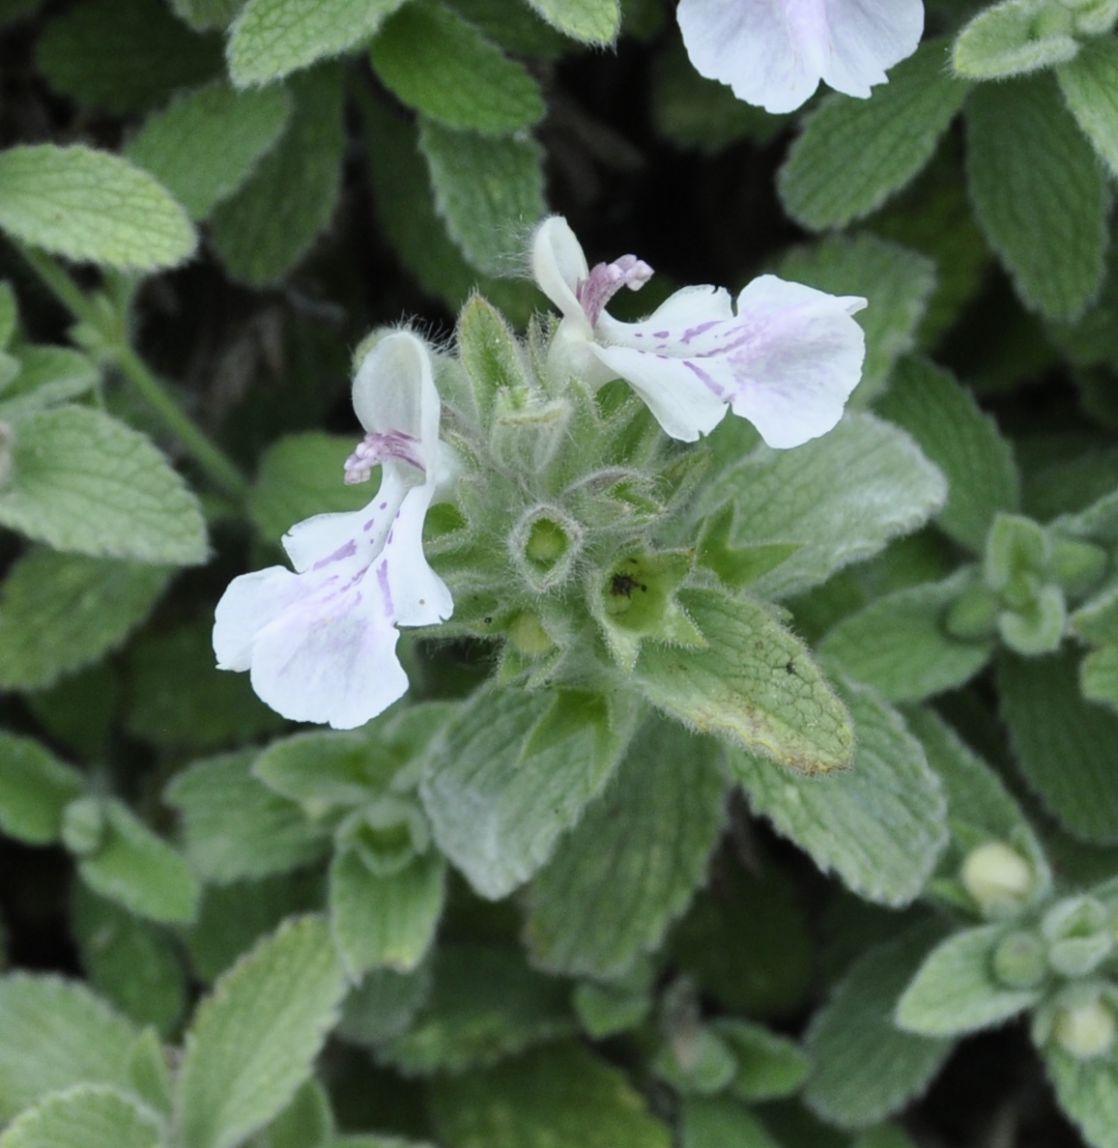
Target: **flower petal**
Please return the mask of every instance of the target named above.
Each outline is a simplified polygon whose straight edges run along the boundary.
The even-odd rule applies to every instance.
[[[678,18],[684,44],[695,69],[705,77],[730,85],[738,98],[774,113],[795,111],[816,91],[823,69],[828,45],[825,0],[680,0]]]
[[[251,680],[255,692],[268,705],[289,720],[325,723],[336,729],[354,729],[375,717],[405,693],[409,682],[395,651],[399,633],[381,613],[379,594],[370,599],[360,587],[325,600],[318,596],[288,610],[258,634],[252,659]]]
[[[869,97],[871,86],[886,81],[886,70],[913,53],[920,42],[924,25],[923,0],[828,0],[828,15],[831,45],[822,72],[822,79],[835,90],[857,97]]]
[[[838,297],[772,276],[763,276],[750,283],[739,296],[736,326],[742,340],[729,354],[735,385],[729,397],[734,413],[746,418],[756,427],[769,447],[792,448],[828,432],[839,422],[847,399],[860,380],[865,354],[865,337],[852,314],[866,305],[864,298]]]
[[[568,320],[583,330],[586,338],[591,338],[592,327],[576,295],[579,284],[588,278],[590,271],[584,252],[577,238],[564,217],[552,216],[544,220],[536,230],[532,247],[532,271],[537,284],[543,292]]]
[[[218,669],[244,672],[250,668],[254,642],[259,631],[307,594],[307,587],[302,580],[283,567],[275,566],[236,577],[229,585],[216,607],[213,643]]]
[[[423,552],[422,537],[425,516],[433,495],[433,486],[429,484],[412,489],[406,497],[389,532],[381,555],[374,565],[378,586],[384,600],[386,616],[398,624],[412,626],[430,625],[449,618],[453,612],[453,600],[444,582],[430,567]]]

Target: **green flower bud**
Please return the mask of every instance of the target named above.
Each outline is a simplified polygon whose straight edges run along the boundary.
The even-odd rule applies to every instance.
[[[61,831],[62,841],[69,851],[79,857],[89,856],[97,851],[104,842],[107,828],[104,806],[100,799],[93,797],[81,797],[69,803],[63,813]]]
[[[1058,1005],[1053,1022],[1052,1035],[1060,1047],[1078,1060],[1089,1060],[1099,1057],[1111,1051],[1115,1043],[1117,1026],[1113,1008],[1095,993],[1080,1000],[1070,1000],[1066,1003]]]
[[[510,535],[509,544],[510,557],[522,579],[534,593],[547,593],[563,585],[569,577],[582,546],[583,531],[581,525],[559,508],[551,506],[537,506],[523,516]]]
[[[1041,928],[1045,938],[1049,941],[1048,962],[1054,971],[1065,977],[1079,977],[1092,973],[1109,957],[1116,945],[1107,908],[1094,897],[1083,896],[1065,899],[1053,907],[1044,917]]]
[[[964,887],[987,917],[1011,917],[1022,908],[1033,892],[1035,885],[1034,867],[1019,852],[1003,842],[993,841],[974,848],[965,859],[960,872],[960,878]]]
[[[337,848],[354,850],[370,872],[378,876],[389,876],[402,870],[430,847],[430,831],[424,814],[415,802],[407,798],[389,795],[377,799],[351,815],[338,827]]]
[[[992,965],[994,976],[1001,985],[1013,989],[1030,989],[1039,985],[1046,977],[1048,970],[1048,954],[1044,941],[1034,933],[1022,929],[1008,934],[1000,941],[993,954]]]
[[[521,656],[531,659],[542,657],[554,649],[555,643],[536,614],[529,612],[525,612],[516,616],[509,626],[508,639]]]
[[[1098,36],[1109,32],[1118,22],[1118,0],[1063,0],[1064,5],[1071,10],[1075,32],[1081,36]]]

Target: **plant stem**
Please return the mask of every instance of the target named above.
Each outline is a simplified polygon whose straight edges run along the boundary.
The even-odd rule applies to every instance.
[[[45,285],[76,319],[90,325],[107,337],[112,360],[151,409],[208,476],[214,484],[239,501],[243,501],[247,493],[248,483],[236,465],[206,434],[181,407],[165,386],[123,337],[114,337],[105,332],[103,319],[92,302],[55,261],[42,253],[21,247],[21,253]]]

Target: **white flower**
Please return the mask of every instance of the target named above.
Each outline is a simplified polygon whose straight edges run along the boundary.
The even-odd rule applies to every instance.
[[[793,112],[815,92],[820,80],[848,95],[867,98],[873,85],[887,82],[886,70],[915,52],[924,28],[923,0],[680,0],[678,19],[687,53],[699,74],[729,85],[738,98],[772,112]]]
[[[439,440],[440,403],[426,346],[412,334],[398,331],[382,339],[363,361],[352,384],[354,409],[368,434],[345,465],[345,482],[365,482],[375,465],[381,465],[381,483],[375,496],[361,512],[321,514],[294,525],[282,541],[296,573],[278,565],[235,578],[217,605],[213,641],[219,669],[250,672],[253,688],[263,701],[290,720],[326,723],[337,729],[356,728],[381,712],[405,692],[409,683],[395,651],[399,625],[423,626],[447,619],[454,609],[448,589],[427,563],[422,548],[423,521],[435,495],[451,476],[447,449]]]
[[[859,297],[838,297],[769,275],[753,280],[738,296],[736,311],[726,290],[709,286],[690,286],[675,293],[645,320],[633,324],[616,321],[604,311],[605,303],[623,286],[639,290],[653,272],[632,254],[589,270],[582,248],[564,218],[553,215],[537,229],[533,249],[533,269],[538,285],[564,315],[551,349],[554,370],[579,375],[594,386],[621,377],[640,394],[668,436],[690,442],[714,429],[729,408],[753,424],[770,447],[790,448],[829,432],[840,420],[846,400],[859,381],[865,352],[863,331],[851,316],[867,304]]]

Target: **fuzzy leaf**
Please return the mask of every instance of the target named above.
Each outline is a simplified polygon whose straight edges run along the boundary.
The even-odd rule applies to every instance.
[[[621,6],[619,0],[527,0],[532,9],[552,26],[573,39],[586,43],[601,45],[611,44],[617,37],[621,23]]]
[[[691,591],[680,595],[681,603],[708,642],[699,651],[645,642],[635,672],[636,682],[646,698],[665,713],[701,733],[715,736],[732,745],[743,746],[786,767],[808,773],[823,773],[849,765],[853,754],[853,736],[847,712],[811,659],[806,647],[775,620],[769,607],[714,591]]]
[[[948,1039],[917,1036],[897,1028],[892,1020],[896,1002],[937,936],[923,926],[894,941],[866,951],[836,985],[826,1006],[814,1017],[807,1035],[807,1050],[815,1068],[804,1093],[808,1106],[826,1121],[848,1129],[869,1127],[898,1109],[925,1090],[954,1046]]]
[[[925,455],[942,470],[948,482],[948,500],[936,520],[938,525],[956,541],[973,552],[980,553],[996,513],[1017,511],[1020,500],[1020,480],[1011,444],[1001,434],[994,420],[981,411],[970,392],[960,387],[949,372],[922,358],[909,358],[902,363],[889,390],[878,407],[879,414],[904,428],[916,441]]]
[[[262,157],[274,147],[288,124],[292,108],[291,98],[283,88],[238,93],[221,81],[181,96],[163,110],[150,117],[125,149],[129,159],[150,172],[175,195],[194,220],[207,219],[215,206],[235,193],[253,173]]]
[[[122,644],[130,632],[145,620],[169,580],[169,572],[159,567],[62,554],[45,549],[29,551],[13,565],[3,585],[0,601],[0,689],[37,689],[51,685],[60,677],[88,665]]]
[[[608,978],[627,970],[639,955],[657,948],[670,922],[684,910],[696,887],[704,881],[708,857],[722,828],[725,785],[719,766],[717,743],[692,737],[679,726],[654,718],[637,734],[609,788],[595,801],[529,888],[526,937],[536,963],[552,972]]]
[[[562,982],[527,969],[521,956],[508,951],[467,944],[441,944],[433,958],[434,986],[426,1005],[407,1031],[379,1048],[377,1057],[406,1075],[457,1072],[496,1063],[541,1042],[571,1033],[574,1027],[567,1003],[568,991]]]
[[[78,772],[57,759],[37,741],[0,731],[0,831],[18,840],[35,845],[49,844],[59,840],[64,809],[84,790],[84,780]]]
[[[176,1119],[183,1148],[231,1148],[274,1117],[292,1098],[300,1084],[309,1076],[312,1064],[336,1018],[336,1011],[344,992],[344,981],[326,923],[319,917],[306,917],[290,920],[252,950],[218,981],[211,995],[200,1005],[187,1036],[178,1084]]]
[[[383,83],[404,103],[449,128],[466,129],[501,136],[535,125],[543,116],[545,107],[538,83],[522,65],[506,56],[482,31],[447,6],[428,0],[412,0],[384,24],[372,47],[373,66]]]
[[[906,1031],[929,1037],[959,1036],[1006,1021],[1036,1003],[1041,995],[1039,990],[1008,989],[994,979],[992,966],[994,950],[1005,933],[1004,925],[995,924],[962,931],[950,937],[929,953],[898,1002],[895,1017],[897,1025]]]
[[[317,859],[326,847],[323,833],[296,804],[274,793],[250,774],[255,752],[250,750],[220,756],[197,763],[171,781],[164,799],[181,813],[186,852],[197,872],[209,881],[220,883],[290,871]]]
[[[1093,651],[1086,656],[1081,664],[1079,680],[1082,694],[1086,700],[1107,706],[1113,711],[1118,709],[1118,644],[1111,643]]]
[[[1073,60],[1057,69],[1058,81],[1070,111],[1114,177],[1118,178],[1118,38],[1099,37],[1087,41]]]
[[[683,1104],[680,1129],[680,1148],[781,1148],[745,1106],[725,1096],[714,1097],[688,1097]]]
[[[1116,1148],[1118,1144],[1118,1065],[1113,1054],[1087,1060],[1080,1060],[1055,1045],[1051,1045],[1044,1050],[1044,1060],[1048,1075],[1060,1106],[1066,1114],[1081,1130],[1087,1142],[1095,1148]]]
[[[231,277],[257,287],[281,281],[306,255],[317,237],[329,226],[339,199],[344,146],[342,74],[334,68],[316,70],[289,85],[295,104],[288,129],[276,146],[262,159],[251,176],[235,195],[218,206],[211,218],[211,240]],[[292,6],[308,12],[324,12],[331,4],[306,5],[302,0],[291,0]]]
[[[419,138],[420,147],[427,163],[438,212],[450,235],[471,264],[482,272],[497,275],[514,273],[531,229],[545,212],[541,147],[530,138],[494,139],[471,132],[454,131],[423,118]]]
[[[834,871],[850,888],[868,900],[891,906],[907,905],[921,893],[946,843],[946,802],[940,783],[929,767],[921,746],[909,733],[899,715],[870,688],[849,682],[843,690],[854,723],[856,746],[852,768],[817,778],[780,770],[771,763],[737,750],[729,755],[730,773],[741,783],[755,811],[771,820],[778,832],[796,842],[825,871]]]
[[[373,874],[353,849],[336,852],[330,871],[329,907],[333,934],[348,975],[357,982],[367,970],[383,968],[406,973],[415,969],[430,946],[443,909],[445,864],[441,856],[432,852],[415,859],[400,871],[389,875]]]
[[[49,1096],[34,1108],[23,1113],[0,1137],[0,1148],[160,1148],[164,1143],[162,1122],[158,1116],[125,1092],[105,1085],[84,1084]]]
[[[1118,788],[1114,783],[1114,761],[1111,747],[1118,743],[1118,715],[1080,697],[1074,654],[1067,653],[1041,658],[1004,657],[999,664],[998,682],[1002,716],[1007,723],[1018,766],[1044,806],[1077,838],[1099,844],[1118,842]]]
[[[945,65],[946,42],[938,39],[925,42],[914,55],[891,71],[888,84],[867,101],[836,94],[827,97],[807,118],[778,175],[778,187],[782,204],[793,219],[814,231],[840,227],[872,213],[915,178],[930,160],[938,142],[962,105],[968,85],[951,76]]]
[[[439,846],[484,898],[500,899],[527,879],[550,858],[560,834],[571,828],[613,774],[628,741],[631,725],[605,697],[566,691],[557,695],[506,690],[481,691],[444,729],[432,754],[420,791]]]
[[[60,550],[164,564],[187,565],[203,562],[207,552],[205,525],[197,501],[159,450],[143,435],[100,411],[75,406],[34,413],[19,423],[15,433],[11,482],[0,494],[0,523]]]
[[[177,266],[194,252],[198,238],[184,210],[151,175],[118,156],[77,145],[65,147],[44,144],[14,147],[0,153],[0,227],[14,238],[71,260],[87,261],[122,270],[150,271]]]
[[[786,597],[821,583],[837,570],[880,552],[891,538],[916,530],[944,504],[947,487],[939,470],[929,463],[906,433],[865,414],[848,414],[832,432],[793,451],[774,451],[762,446],[717,475],[701,497],[702,511],[709,513],[729,502],[737,508],[730,544],[743,547],[772,543],[799,543],[798,549],[780,565],[751,584],[751,591],[766,597]]]
[[[579,1046],[565,1044],[531,1053],[484,1072],[439,1079],[431,1093],[434,1122],[441,1139],[457,1148],[621,1148],[671,1148],[669,1128],[649,1114],[642,1099],[622,1073]]]
[[[730,1090],[740,1099],[752,1102],[778,1099],[796,1094],[808,1075],[809,1062],[801,1048],[792,1041],[756,1024],[732,1019],[724,1019],[713,1024],[713,1030],[732,1052],[737,1066]]]
[[[1054,77],[1040,77],[981,86],[974,91],[967,105],[968,182],[976,216],[985,237],[1006,268],[1025,306],[1050,318],[1075,319],[1098,295],[1103,282],[1108,242],[1107,218],[1111,201],[1104,171],[1061,100]]]
[[[105,824],[104,837],[95,851],[81,859],[77,870],[84,882],[97,893],[118,903],[139,916],[166,923],[188,923],[195,918],[200,891],[198,883],[187,863],[174,849],[151,831],[122,802],[111,800],[104,805]]]
[[[89,392],[100,381],[101,371],[87,356],[70,348],[46,345],[22,347],[18,352],[19,374],[11,383],[0,389],[0,420],[14,422],[33,412],[70,401]]]
[[[952,50],[952,63],[957,75],[976,80],[1002,79],[1043,69],[1073,58],[1079,50],[1079,44],[1069,31],[1038,35],[1036,27],[1042,6],[1031,0],[1007,0],[980,12],[959,33]]]
[[[53,976],[17,974],[0,979],[0,1120],[9,1120],[47,1094],[83,1083],[129,1086],[129,1064],[138,1031],[80,983]]]
[[[898,358],[915,347],[917,331],[936,286],[936,267],[930,258],[869,234],[828,238],[816,246],[795,248],[779,264],[779,275],[837,295],[861,295],[870,299],[870,306],[855,317],[866,333],[866,356],[861,380],[851,401],[864,406],[886,387]]]
[[[400,7],[405,0],[316,0],[312,5],[300,0],[249,0],[231,26],[227,53],[230,75],[238,87],[269,83],[322,59],[340,54],[368,39],[388,16]]]
[[[942,582],[921,584],[877,597],[830,629],[818,647],[820,654],[857,680],[878,690],[891,702],[918,701],[967,683],[989,660],[994,650],[993,642],[961,641],[947,632],[943,624],[945,614],[971,580],[970,571],[963,571]]]

